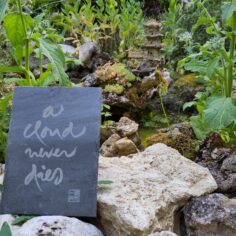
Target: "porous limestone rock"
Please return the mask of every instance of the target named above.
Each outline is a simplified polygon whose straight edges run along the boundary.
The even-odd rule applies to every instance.
[[[122,138],[117,134],[112,134],[102,145],[100,151],[104,157],[108,157],[121,156],[127,155],[134,154],[138,152],[138,149],[131,139],[126,138],[128,137]]]
[[[236,236],[236,199],[230,199],[222,194],[216,194],[213,194],[192,199],[184,208],[184,214],[187,232],[187,235],[192,236]]]
[[[100,157],[99,179],[106,179],[114,182],[105,188],[99,190],[98,195],[98,211],[100,222],[104,229],[106,234],[110,236],[124,235],[127,236],[146,236],[154,232],[159,232],[167,230],[173,231],[174,225],[174,216],[176,211],[185,204],[191,197],[198,196],[211,192],[217,189],[217,185],[207,168],[202,167],[180,155],[179,152],[162,144],[156,144],[146,149],[143,153],[134,154],[132,158],[127,157],[117,158],[118,157],[110,158]]]
[[[119,140],[115,143],[116,154],[119,156],[128,156],[126,155],[134,154],[138,152],[138,150],[136,146],[133,142],[133,141],[129,139],[126,137],[124,138],[123,138]]]
[[[135,122],[131,120],[127,117],[122,117],[119,121],[117,125],[117,131],[121,133],[121,136],[130,136],[137,132],[138,130],[139,125]]]
[[[26,222],[14,236],[37,236],[41,235],[62,236],[77,236],[81,235],[86,236],[103,236],[103,235],[100,230],[99,230],[94,226],[90,224],[86,223],[83,222],[75,218],[71,218],[62,216],[42,216],[40,217],[36,217]]]
[[[100,151],[102,155],[106,157],[110,157],[115,156],[116,152],[116,150],[115,143],[122,138],[117,134],[112,134],[102,145]]]

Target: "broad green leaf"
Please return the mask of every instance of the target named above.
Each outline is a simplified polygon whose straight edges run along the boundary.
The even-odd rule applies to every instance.
[[[236,107],[233,102],[232,98],[220,97],[211,97],[207,100],[205,109],[203,112],[203,118],[205,123],[206,123],[210,130],[219,130],[228,127],[236,118]]]
[[[25,35],[24,28],[22,23],[20,14],[15,13],[11,13],[11,14],[6,15],[4,19],[4,27],[8,38],[14,47],[18,46],[19,45],[23,45],[25,41]],[[34,24],[34,20],[28,15],[23,15],[23,17],[25,21],[26,26],[26,30],[29,30]]]
[[[0,0],[0,25],[5,15],[5,12],[7,8],[8,4],[8,0]]]
[[[4,222],[1,229],[0,234],[0,236],[12,236],[12,234],[10,228],[10,227],[7,222]]]
[[[234,0],[230,3],[225,3],[222,8],[222,18],[223,20],[228,21],[232,16],[234,11],[236,11],[236,0]]]
[[[205,73],[206,71],[206,69],[208,65],[208,61],[205,61],[196,59],[192,59],[188,62],[186,62],[186,64],[184,66],[185,69],[193,72]]]
[[[192,116],[190,119],[191,125],[197,138],[197,139],[201,140],[205,138],[205,137],[209,131],[206,126],[206,125],[202,119],[200,115],[196,116]]]
[[[16,218],[12,223],[12,225],[20,225],[24,223],[33,218],[33,216],[20,216]]]
[[[211,60],[211,59],[208,61],[206,71],[206,75],[210,78],[213,76],[216,70],[217,68],[218,70],[219,58],[215,57],[215,58]]]
[[[42,49],[42,54],[46,56],[49,60],[51,62],[52,68],[52,75],[55,79],[55,81],[60,81],[58,82],[62,85],[66,85],[68,82],[68,77],[64,70],[65,62],[65,57],[63,53],[63,52],[59,46],[53,43],[46,39],[41,39],[43,38],[39,39],[40,45],[41,51]]]

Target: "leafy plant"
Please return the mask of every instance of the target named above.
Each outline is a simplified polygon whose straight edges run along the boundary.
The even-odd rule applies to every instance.
[[[99,43],[103,51],[108,52],[115,55],[113,56],[124,57],[127,53],[127,49],[131,46],[137,45],[141,43],[143,38],[143,28],[142,24],[143,18],[140,3],[134,0],[123,0],[119,1],[120,5],[116,0],[97,0],[96,2],[91,0],[81,0],[79,1],[67,1],[63,2],[63,8],[61,12],[52,13],[52,25],[59,29],[61,29],[63,34],[70,40],[78,45],[78,46],[87,41],[95,41]]]
[[[112,115],[110,111],[108,110],[110,110],[110,106],[106,104],[102,104],[102,112],[101,110],[102,121],[104,125],[109,125],[113,124],[113,121],[107,118],[110,118]]]
[[[39,85],[30,69],[30,56],[35,47],[38,49],[39,55],[39,62],[41,75],[44,77],[44,80],[50,80],[50,83],[54,83],[57,81],[62,85],[68,85],[68,78],[64,71],[65,62],[65,58],[63,53],[60,47],[53,43],[47,35],[43,35],[39,32],[34,32],[37,23],[40,19],[36,18],[35,20],[28,14],[22,12],[22,7],[21,0],[17,0],[18,12],[9,13],[5,16],[3,20],[4,24],[4,28],[6,32],[7,37],[14,49],[14,56],[17,66],[6,67],[4,66],[0,66],[0,73],[5,73],[14,72],[24,76],[24,85],[34,86]],[[43,74],[42,66],[43,56],[45,56],[49,59],[50,63],[46,72],[46,74]],[[53,76],[54,80],[51,80]],[[7,6],[7,0],[6,3]]]
[[[213,37],[206,32],[207,25],[202,24],[193,26],[192,22],[197,22],[199,19],[199,23],[205,19],[205,14],[202,18],[201,16],[206,13],[202,12],[202,7],[199,0],[184,1],[176,0],[170,0],[169,3],[169,8],[165,13],[162,18],[162,33],[165,35],[163,40],[164,46],[162,50],[166,64],[170,70],[176,69],[178,61],[190,54],[196,52],[196,44],[202,44]],[[221,13],[220,15],[221,0],[208,0],[204,2],[204,6],[207,11],[215,16],[215,20],[220,20]]]
[[[9,2],[5,0],[0,2],[0,20],[3,20],[3,24],[6,34],[7,39],[11,43],[13,56],[16,64],[12,66],[6,66],[0,65],[0,73],[4,74],[5,78],[3,81],[3,85],[12,83],[19,86],[47,86],[53,84],[58,84],[66,86],[71,86],[68,77],[64,71],[65,63],[65,57],[60,47],[51,40],[56,37],[52,34],[45,34],[40,28],[41,16],[37,16],[33,19],[30,15],[23,12],[22,9],[22,4],[21,0],[14,1],[17,7],[13,6],[5,15]],[[2,162],[5,156],[5,152],[7,140],[7,136],[9,125],[9,119],[11,108],[11,103],[12,93],[11,91],[3,93],[0,102],[0,157]],[[40,74],[38,78],[36,78],[30,69],[30,60],[32,54],[38,59]],[[47,64],[47,68],[43,68],[43,61],[45,57],[51,62]],[[12,79],[12,74],[14,75]]]
[[[21,216],[17,216],[12,223],[12,225],[21,225],[28,221],[29,220],[33,218],[33,216],[27,216],[23,215]]]
[[[196,100],[191,104],[184,105],[186,107],[189,105],[196,105],[199,115],[191,117],[191,123],[198,138],[203,138],[209,131],[215,131],[224,135],[221,137],[227,137],[227,141],[234,141],[236,136],[235,135],[236,110],[235,97],[233,94],[233,81],[235,78],[235,60],[236,30],[236,1],[234,0],[233,1],[224,3],[222,7],[222,13],[223,25],[215,20],[204,6],[204,2],[199,1],[199,5],[202,10],[201,14],[197,22],[193,28],[193,32],[202,25],[207,25],[206,32],[212,36],[212,39],[208,40],[204,45],[197,44],[198,51],[190,55],[181,61],[179,62],[179,66],[196,73],[204,79],[207,87],[206,92],[201,94],[197,94]],[[228,132],[229,127],[233,128],[234,132]]]

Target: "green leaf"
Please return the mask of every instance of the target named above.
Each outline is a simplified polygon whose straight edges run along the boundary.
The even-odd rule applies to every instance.
[[[98,183],[98,185],[108,185],[113,183],[113,181],[107,180],[99,180]]]
[[[234,11],[236,11],[236,1],[234,0],[230,3],[225,3],[222,8],[222,19],[226,21],[228,21],[232,16]]]
[[[23,74],[27,73],[25,69],[19,66],[0,66],[0,73],[9,73],[13,72],[18,73],[23,73]]]
[[[207,100],[205,109],[203,112],[203,118],[205,123],[206,123],[210,130],[214,131],[216,130],[220,130],[229,126],[236,118],[236,107],[233,102],[232,98],[220,97],[211,97]]]
[[[192,102],[188,102],[183,105],[183,111],[184,111],[188,108],[190,108],[194,106],[196,102],[194,101],[190,101]]]
[[[2,81],[4,81],[4,84],[9,84],[16,83],[17,84],[19,82],[25,80],[21,78],[6,78]]]
[[[220,58],[216,57],[215,58],[211,60],[210,58],[207,64],[206,73],[206,74],[210,79],[214,74],[216,71],[217,68],[218,70],[219,59]]]
[[[23,46],[23,45],[25,41],[25,34],[24,29],[21,18],[20,14],[15,13],[11,13],[11,14],[6,15],[4,19],[4,27],[8,38],[14,47],[18,46],[19,45]],[[28,15],[23,15],[23,17],[25,21],[26,26],[26,30],[27,30],[33,27],[34,23],[34,20]]]
[[[68,81],[68,77],[64,70],[65,62],[65,57],[63,52],[59,46],[53,43],[46,39],[41,39],[43,38],[39,39],[40,45],[41,51],[42,49],[42,54],[46,56],[49,60],[51,62],[52,68],[52,75],[55,79],[57,82],[58,80],[61,85],[67,85]]]
[[[0,25],[5,15],[5,12],[7,8],[8,4],[8,0],[0,0]]]
[[[210,24],[215,22],[215,19],[210,17],[205,17],[201,16],[203,17],[199,17],[197,22],[196,25],[193,26],[192,30],[193,34],[201,25]]]
[[[201,140],[205,138],[205,137],[209,131],[206,126],[206,125],[202,119],[200,115],[196,116],[192,116],[190,119],[190,122],[195,134],[197,138],[197,139]]]
[[[7,222],[4,222],[1,229],[0,234],[0,236],[12,236],[12,234],[10,228],[10,227]]]
[[[12,223],[12,225],[20,225],[33,218],[33,216],[20,216],[16,218]]]
[[[205,73],[206,72],[207,64],[208,66],[208,61],[205,61],[196,59],[192,59],[188,62],[186,62],[186,64],[184,66],[185,69],[193,72]]]

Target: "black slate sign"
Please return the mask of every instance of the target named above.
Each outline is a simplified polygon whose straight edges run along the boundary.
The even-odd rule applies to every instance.
[[[92,217],[96,216],[98,164],[99,148],[100,113],[101,105],[101,89],[95,88],[27,87],[17,87],[14,92],[13,107],[12,115],[9,134],[5,176],[1,209],[2,213],[37,215],[51,215],[88,216]]]

